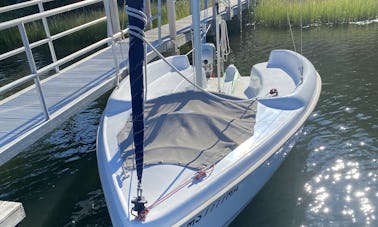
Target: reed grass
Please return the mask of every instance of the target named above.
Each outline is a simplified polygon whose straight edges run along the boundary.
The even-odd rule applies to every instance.
[[[298,26],[302,23],[302,25],[309,25],[323,23],[336,24],[375,19],[378,17],[378,0],[261,0],[257,5],[255,12],[255,18],[258,23],[265,26],[280,27],[288,27],[288,16],[290,19],[291,25]]]
[[[97,10],[87,10],[83,11],[64,14],[55,16],[47,19],[49,26],[50,34],[53,35],[90,21],[97,19],[105,15],[103,11]],[[63,38],[67,41],[80,40],[96,40],[102,38],[106,36],[106,23],[104,22],[81,31],[72,34]],[[0,42],[0,51],[3,52],[13,49],[18,46],[22,46],[22,42],[17,27],[12,28],[1,31]],[[41,20],[38,20],[25,24],[25,27],[28,37],[30,43],[40,40],[46,37]]]

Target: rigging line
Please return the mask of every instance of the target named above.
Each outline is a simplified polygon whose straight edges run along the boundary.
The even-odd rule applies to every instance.
[[[158,205],[169,198],[182,189],[191,183],[192,183],[196,181],[200,181],[204,179],[205,177],[209,177],[213,172],[215,167],[215,164],[203,169],[199,169],[196,173],[194,173],[192,177],[188,178],[188,179],[165,194],[164,194],[149,206],[146,208],[149,210]]]
[[[205,28],[207,27],[207,23],[206,20],[208,16],[208,7],[209,9],[208,4],[208,0],[204,0],[204,20],[202,21]],[[206,30],[205,35],[207,32]]]
[[[202,36],[201,40],[205,39],[208,32],[211,26],[211,24],[209,24],[209,27],[208,25],[207,29],[203,35],[203,38]],[[192,48],[192,49],[185,54],[183,55],[188,56],[194,51],[194,48]]]
[[[129,32],[130,33],[146,42],[147,44],[159,57],[160,58],[173,69],[185,80],[196,88],[213,97],[219,100],[237,103],[252,102],[256,101],[259,99],[256,97],[248,99],[231,99],[223,98],[208,91],[207,91],[201,87],[191,81],[182,74],[172,63],[168,62],[165,58],[151,43],[138,33],[130,29]]]
[[[294,49],[295,53],[296,52],[296,48],[293,34],[292,27],[290,21],[289,15],[287,11],[287,19],[290,31],[292,41]]]
[[[207,27],[207,28],[203,34],[203,36],[201,37],[201,41],[202,40],[206,41],[206,37],[209,30],[211,26],[211,25],[210,23]]]
[[[120,18],[121,24],[121,30],[120,28],[121,35],[120,40],[116,41],[112,40],[112,52],[113,50],[115,45],[119,45],[121,61],[121,63],[127,59],[125,55],[125,53],[128,53],[128,46],[126,45],[124,45],[125,37],[124,29],[125,27],[125,15],[126,15],[123,10],[121,20]],[[118,73],[116,76],[116,86],[118,87],[120,83],[121,79],[121,77],[123,73]],[[126,0],[124,0],[123,3],[123,8],[126,8]],[[120,67],[117,65],[118,69]],[[118,64],[120,63],[116,63]],[[123,72],[122,70],[121,72]]]
[[[303,37],[302,32],[303,28],[302,19],[302,0],[300,0],[300,53],[303,54],[303,48],[302,50],[303,44]]]
[[[296,47],[293,33],[288,12],[287,13],[287,18],[290,31],[292,41],[295,53],[297,57],[297,61],[298,69],[301,75],[302,77],[303,75],[303,64],[301,64],[302,62],[300,59],[299,55],[296,50]],[[302,45],[301,43],[301,47],[302,48]],[[303,50],[301,49],[301,51]]]

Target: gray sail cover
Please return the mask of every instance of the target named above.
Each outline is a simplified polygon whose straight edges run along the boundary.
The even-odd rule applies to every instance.
[[[247,139],[253,135],[253,130],[255,122],[256,106],[256,102],[245,103],[238,103],[220,100],[205,93],[197,91],[187,91],[185,92],[172,94],[147,101],[145,105],[145,116],[144,165],[163,164],[173,164],[185,166],[196,169],[204,168],[216,163]],[[132,133],[132,123],[130,119],[118,135],[118,139],[124,159],[132,160],[134,155]],[[125,161],[125,165],[132,168],[133,161]]]

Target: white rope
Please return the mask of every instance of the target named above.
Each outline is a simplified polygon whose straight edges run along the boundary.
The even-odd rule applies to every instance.
[[[146,24],[148,20],[146,15],[143,11],[137,10],[134,8],[127,6],[125,8],[128,15],[136,18],[140,20]],[[144,67],[144,93],[144,99],[148,98],[147,97],[147,59],[146,61],[147,53],[146,42],[144,42],[144,63],[143,61]],[[129,34],[131,34],[135,36],[140,39],[142,39],[139,37],[143,37],[142,41],[143,39],[144,41],[144,30],[136,26],[130,25],[128,25],[129,30]]]
[[[231,48],[230,47],[228,33],[227,24],[225,20],[221,20],[220,25],[220,33],[221,31],[220,37],[221,35],[220,42],[220,51],[224,62],[227,62],[228,58],[228,56],[231,52]]]

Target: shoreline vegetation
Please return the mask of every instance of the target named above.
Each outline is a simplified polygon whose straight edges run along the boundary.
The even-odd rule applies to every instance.
[[[269,27],[273,27],[284,28],[289,26],[288,19],[289,18],[291,26],[300,27],[300,25],[304,26],[308,26],[324,24],[329,24],[333,25],[338,24],[342,24],[354,22],[370,20],[374,20],[378,18],[378,0],[259,0],[254,11],[254,18],[258,25]]]
[[[378,18],[378,0],[259,0],[256,7],[253,9],[253,18],[259,26],[282,28],[286,28],[289,26],[288,19],[289,17],[291,26],[298,27],[302,24],[302,26],[310,26],[322,24],[341,24],[345,23],[369,20],[373,20]],[[65,14],[49,18],[48,21],[51,34],[55,34],[81,24],[101,17],[105,15],[104,10],[98,7],[95,9],[81,9]],[[88,42],[88,40],[98,40],[105,37],[106,33],[105,22],[91,27],[64,38],[61,42]],[[11,47],[23,45],[17,28],[14,28],[1,31],[0,42],[0,53],[12,49]],[[41,21],[26,24],[29,41],[31,42],[45,38],[43,28]],[[178,19],[189,15],[190,0],[176,0],[176,14]],[[120,7],[119,12],[121,23],[124,27],[127,25],[127,16],[124,15],[123,7]],[[162,24],[167,23],[167,14],[164,0],[163,2],[162,13]],[[154,0],[151,1],[152,10],[152,14],[156,16],[156,5]],[[153,27],[157,27],[157,20],[153,20]]]

